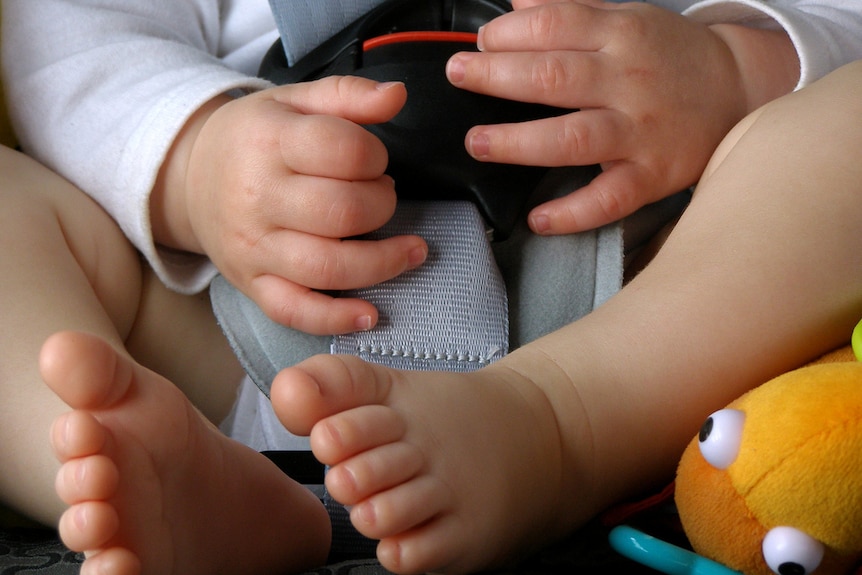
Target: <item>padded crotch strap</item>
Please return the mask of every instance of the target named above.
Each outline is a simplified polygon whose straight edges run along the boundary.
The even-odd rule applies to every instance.
[[[371,240],[403,234],[416,234],[425,239],[429,249],[428,256],[423,265],[378,285],[346,292],[344,296],[364,299],[375,305],[380,313],[379,322],[373,330],[334,336],[331,348],[332,353],[356,355],[367,361],[407,370],[472,371],[502,357],[508,350],[508,310],[505,285],[494,260],[481,217],[473,203],[462,202],[401,202],[394,216],[384,227],[370,235]]]

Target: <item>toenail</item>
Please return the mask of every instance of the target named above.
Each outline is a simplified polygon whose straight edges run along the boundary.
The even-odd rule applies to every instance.
[[[55,449],[61,449],[66,446],[68,442],[70,423],[70,418],[68,414],[64,414],[57,419],[54,424],[53,435]]]
[[[356,477],[352,469],[347,465],[340,465],[337,479],[341,489],[355,495],[357,489],[357,482]]]
[[[87,465],[83,464],[79,464],[76,469],[75,476],[76,485],[79,487],[85,484],[87,473]]]
[[[74,522],[77,528],[82,532],[86,531],[88,521],[86,508],[81,506],[74,510]]]
[[[353,507],[353,510],[358,516],[359,521],[371,527],[376,524],[376,512],[372,503],[367,502]]]
[[[326,443],[341,449],[344,443],[338,426],[333,421],[326,420],[320,424],[322,431],[327,435]]]

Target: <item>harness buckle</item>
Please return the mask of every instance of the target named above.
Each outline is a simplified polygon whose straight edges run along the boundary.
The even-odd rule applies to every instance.
[[[390,0],[359,19],[292,66],[288,65],[280,40],[271,47],[261,66],[260,75],[278,84],[312,80],[331,75],[357,75],[377,81],[402,81],[410,94],[404,108],[388,123],[364,126],[383,141],[389,153],[387,173],[395,179],[399,198],[414,200],[469,200],[476,204],[498,241],[508,237],[522,213],[529,198],[549,168],[480,162],[468,155],[464,143],[465,134],[473,125],[523,122],[570,112],[543,105],[518,102],[470,92],[453,87],[445,76],[445,64],[457,51],[476,51],[476,32],[480,26],[495,17],[511,10],[509,3],[497,0],[426,1]]]

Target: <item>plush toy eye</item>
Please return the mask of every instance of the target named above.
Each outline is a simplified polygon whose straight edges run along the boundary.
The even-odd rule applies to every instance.
[[[712,414],[703,425],[698,435],[700,451],[707,462],[719,469],[725,469],[736,460],[741,446],[743,429],[745,417],[744,413],[738,410],[730,409],[723,409]]]
[[[823,544],[804,533],[792,527],[776,527],[769,531],[762,542],[762,550],[765,561],[771,570],[778,575],[809,575],[819,566],[824,554],[825,549]]]

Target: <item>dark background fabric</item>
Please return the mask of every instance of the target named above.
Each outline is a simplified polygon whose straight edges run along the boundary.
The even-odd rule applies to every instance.
[[[628,575],[656,575],[655,571],[626,559],[612,550],[607,541],[608,526],[597,521],[573,535],[519,562],[491,572],[494,575],[558,575],[562,573],[584,575],[606,575],[610,573],[622,572]],[[78,575],[84,555],[69,551],[58,539],[55,531],[50,529],[26,527],[0,528],[0,575]],[[309,571],[305,575],[390,575],[373,559],[355,559],[337,563]],[[646,526],[637,526],[656,535],[672,539],[677,536],[674,516],[660,511],[651,514]]]

